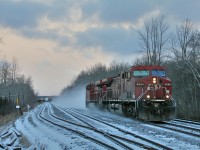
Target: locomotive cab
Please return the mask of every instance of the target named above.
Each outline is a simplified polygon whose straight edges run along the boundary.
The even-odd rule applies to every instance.
[[[175,110],[175,101],[172,96],[172,87],[171,80],[165,76],[165,70],[162,69],[164,68],[155,68],[151,70],[149,70],[149,75],[145,74],[147,76],[144,76],[135,81],[135,96],[137,100],[137,108],[138,112],[137,113],[137,117],[148,121],[163,121],[170,120],[174,118]]]

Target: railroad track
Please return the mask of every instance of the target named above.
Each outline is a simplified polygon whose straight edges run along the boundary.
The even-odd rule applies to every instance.
[[[17,144],[15,143],[22,135],[18,130],[13,127],[3,133],[1,134],[0,135],[0,148],[3,149],[10,149],[17,150],[21,150],[21,147],[17,146]]]
[[[164,149],[172,149],[166,146],[156,142],[143,137],[135,134],[131,132],[120,128],[103,121],[97,119],[78,112],[70,109],[71,110],[64,110],[54,105],[54,107],[55,107],[62,110],[63,111],[64,111],[69,114],[80,120],[89,126],[94,129],[95,127],[89,123],[85,121],[84,120],[86,119],[81,119],[80,115],[90,119],[94,121],[94,120],[98,122],[113,128],[118,130],[119,131],[124,134],[129,135],[137,139],[139,139],[143,141],[143,143],[146,142],[157,147],[158,149],[158,147]],[[135,141],[137,140],[130,140],[126,138],[125,140],[123,137],[117,135],[109,134],[112,136],[118,139],[124,140],[125,141],[129,143],[130,143],[130,142],[135,144],[139,146],[140,147],[147,149],[156,149],[153,147],[151,147],[148,145],[137,142]],[[78,117],[77,118],[77,113],[80,116]],[[108,134],[110,133],[105,133]]]
[[[89,123],[78,117],[68,112],[66,113],[68,113],[77,119],[81,121],[87,125],[88,126],[82,126],[88,128],[96,132],[108,137],[109,139],[110,137],[113,141],[113,137],[112,139],[113,136],[114,138],[122,140],[131,144],[133,144],[137,145],[142,148],[147,149],[156,149],[154,148],[144,144],[142,144],[133,140],[131,140],[127,138],[121,137],[123,136],[116,135],[109,133],[108,133],[104,131],[100,130]],[[121,146],[127,149],[134,149],[130,147],[129,147],[124,144],[120,142],[120,145],[123,145]],[[119,141],[117,141],[114,139],[114,140],[117,144]],[[59,117],[55,116],[56,117],[60,119]],[[63,120],[69,122],[66,120],[62,119]]]
[[[174,119],[174,121],[186,123],[190,124],[199,125],[200,125],[200,122],[193,121],[189,120],[181,119]]]
[[[200,128],[191,127],[184,125],[177,124],[173,122],[172,123],[168,122],[165,122],[165,124],[178,127],[189,130],[199,132],[200,134]],[[200,136],[200,135],[199,134],[199,136]]]
[[[200,134],[194,133],[191,131],[185,131],[185,129],[190,129],[190,130],[192,129],[195,133],[195,130],[199,132],[199,131],[198,129],[194,129],[189,127],[184,126],[170,123],[165,122],[164,124],[160,125],[161,124],[149,123],[149,122],[146,124],[161,128],[177,132],[178,133],[180,133],[194,137],[195,137],[199,138],[200,136]],[[176,127],[181,127],[179,128],[174,128]],[[181,128],[183,129],[180,129]]]
[[[106,137],[118,145],[125,149],[136,149],[134,148],[133,148],[125,144],[123,144],[125,143],[118,140],[121,140],[127,142],[130,144],[134,144],[137,145],[142,148],[147,149],[155,149],[155,148],[142,144],[126,138],[122,137],[118,135],[116,135],[109,133],[103,131],[97,128],[90,124],[75,116],[73,117],[78,118],[76,119],[80,120],[86,124],[87,126],[82,125],[71,122],[73,124],[75,124],[79,126],[80,125],[82,127],[92,130],[92,132],[95,132],[100,134],[105,137]],[[51,115],[52,115],[58,119],[60,119],[64,121],[69,123],[70,122],[64,119],[62,119],[56,116],[51,113]]]
[[[50,120],[49,124],[53,124],[51,122],[57,123],[58,125],[57,127],[70,131],[90,141],[99,145],[103,148],[103,147],[107,149],[133,149],[132,145],[135,145],[141,148],[146,149],[170,149],[169,147],[161,148],[161,146],[156,146],[153,144],[150,146],[143,140],[144,145],[140,145],[142,143],[138,140],[136,140],[132,137],[132,135],[128,133],[129,131],[124,130],[124,136],[122,136],[119,133],[120,129],[116,129],[119,130],[115,133],[112,130],[110,125],[110,128],[112,132],[108,131],[110,133],[104,132],[98,133],[102,130],[102,128],[105,132],[106,127],[103,129],[103,126],[104,125],[100,126],[96,123],[92,124],[92,121],[87,121],[88,119],[83,118],[85,117],[79,117],[83,115],[81,112],[73,109],[67,109],[65,110],[55,105],[51,105],[52,108],[50,108],[49,103],[45,105],[42,105],[41,112],[38,114],[41,114],[43,118],[39,118],[43,121],[41,122],[49,122],[43,119],[44,118]],[[86,129],[90,130],[90,132],[95,132],[99,134],[100,134],[108,139],[107,145],[111,146],[112,147],[103,146],[101,143],[106,144],[103,140],[100,140],[92,135],[85,132],[85,128]],[[183,135],[181,134],[176,135],[176,133],[181,133],[178,129],[178,131],[161,127],[158,128],[168,129],[162,131],[168,132],[168,130],[175,131],[173,134],[175,137],[180,137]],[[193,135],[190,135],[191,137],[183,136],[186,137],[182,140],[187,143],[187,139],[188,138],[192,139]],[[82,130],[74,128],[71,127],[74,126],[82,126]],[[116,140],[118,140],[115,142],[108,137],[110,136]],[[96,131],[94,131],[94,127],[98,127],[100,129]],[[91,139],[84,136],[86,135],[87,135],[93,138]],[[122,147],[120,148],[115,148],[117,147],[112,145],[114,145],[114,142],[118,147]],[[117,144],[117,141],[119,141],[123,144]],[[184,134],[188,135],[188,132],[184,132],[183,134]],[[90,118],[92,118],[93,121],[93,117],[85,115]],[[144,124],[149,124],[146,122],[141,122]],[[199,137],[198,133],[197,135],[194,136],[199,138]],[[148,137],[144,137],[148,140],[150,138]],[[155,126],[154,122],[153,125],[151,123],[150,125]],[[164,124],[168,127],[169,124]],[[64,128],[59,126],[59,125],[64,126]],[[80,134],[75,132],[77,131],[81,133]],[[196,141],[200,141],[196,138],[195,139]],[[65,122],[65,124],[61,123],[59,122]],[[134,143],[136,141],[140,144]],[[97,122],[100,122],[97,118]],[[108,134],[108,136],[104,136],[104,135]],[[69,129],[65,128],[67,127],[71,129]],[[67,124],[71,124],[72,125],[67,125]],[[101,141],[102,143],[97,142]],[[106,121],[106,123],[110,124]],[[138,135],[137,133],[136,138]],[[104,124],[104,123],[105,122],[101,123]],[[118,134],[120,135],[114,135]],[[94,141],[97,140],[99,140],[98,141]],[[121,145],[124,144],[124,146]],[[94,125],[96,124],[97,126]],[[74,130],[76,131],[71,131]],[[166,142],[161,142],[164,143]],[[108,144],[111,143],[113,144]]]
[[[112,146],[111,144],[108,144],[104,142],[100,139],[90,136],[81,131],[79,131],[75,129],[65,126],[67,125],[63,125],[59,123],[57,122],[59,121],[54,121],[51,119],[47,119],[46,117],[42,116],[42,112],[43,112],[45,108],[44,109],[40,111],[38,116],[41,121],[45,121],[58,127],[72,132],[80,136],[80,137],[84,137],[82,138],[87,139],[107,149],[117,150],[116,146]],[[71,123],[68,121],[57,117],[52,114],[50,114],[50,116],[57,120],[62,121],[69,123]],[[73,123],[71,122],[74,125],[87,128],[91,130],[89,127],[78,124]],[[128,149],[128,148],[129,147],[125,148]]]
[[[22,143],[20,143],[20,140],[22,137],[23,136],[21,132],[17,130],[14,126],[10,126],[12,127],[8,127],[10,128],[4,132],[0,133],[0,150],[18,150],[25,149]],[[39,110],[41,106],[39,106],[38,108]],[[34,113],[37,114],[37,112]]]

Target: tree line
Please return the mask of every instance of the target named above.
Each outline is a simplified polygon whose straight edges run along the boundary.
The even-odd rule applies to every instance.
[[[183,21],[181,25],[176,26],[176,30],[175,33],[168,33],[168,26],[163,15],[145,22],[145,29],[143,32],[139,30],[140,44],[145,54],[143,59],[138,59],[136,64],[155,65],[165,65],[168,69],[168,77],[172,80],[173,84],[173,95],[177,103],[177,107],[176,112],[178,117],[197,120],[200,120],[200,86],[200,31],[196,28],[194,24],[191,20],[187,19]]]
[[[116,61],[113,61],[110,65],[109,67],[105,67],[107,66],[101,63],[98,63],[91,67],[92,68],[87,68],[86,70],[82,70],[71,82],[67,87],[63,88],[62,92],[61,90],[61,95],[66,93],[69,92],[75,88],[79,86],[85,86],[87,84],[92,83],[100,79],[104,79],[104,78],[117,76],[119,73],[129,67],[131,66],[127,63],[123,62],[120,63]]]
[[[34,90],[31,77],[24,77],[26,76],[20,73],[21,69],[16,58],[14,56],[12,60],[13,61],[10,61],[4,57],[5,58],[0,58],[0,117],[2,114],[2,116],[15,111],[17,112],[16,105],[20,105],[20,110],[22,111],[27,108],[25,107],[28,105],[33,105],[36,101],[36,95],[37,95]]]
[[[144,29],[138,32],[139,44],[141,49],[140,52],[143,55],[132,62],[134,63],[132,64],[122,62],[118,62],[114,61],[107,67],[103,64],[99,63],[87,69],[80,72],[71,82],[67,87],[63,88],[61,95],[71,90],[75,87],[80,86],[84,86],[89,83],[93,82],[97,80],[112,76],[116,76],[120,72],[125,69],[133,65],[159,65],[166,66],[167,70],[167,76],[172,80],[173,86],[173,97],[175,98],[177,105],[176,113],[177,117],[189,119],[200,120],[200,108],[199,110],[200,102],[200,31],[191,20],[187,19],[183,21],[180,25],[177,25],[175,31],[170,33],[169,29],[169,25],[165,22],[165,16],[161,15],[160,16],[152,18],[144,22]]]

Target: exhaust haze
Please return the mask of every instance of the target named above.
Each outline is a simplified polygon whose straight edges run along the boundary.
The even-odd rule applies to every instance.
[[[53,100],[54,103],[61,106],[61,107],[74,108],[79,108],[83,109],[86,108],[85,105],[85,87],[81,86],[83,87],[77,87],[73,89],[73,90],[62,95],[57,97],[55,100]]]

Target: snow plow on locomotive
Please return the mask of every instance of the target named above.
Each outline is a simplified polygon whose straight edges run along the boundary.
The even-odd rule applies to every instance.
[[[172,120],[175,116],[175,111],[176,103],[172,96],[172,84],[170,79],[166,75],[165,68],[161,66],[134,66],[121,73],[116,77],[112,77],[97,81],[86,86],[86,107],[91,103],[101,108],[105,108],[111,111],[118,112],[122,112],[124,115],[132,117],[139,118],[146,121],[163,121]]]

